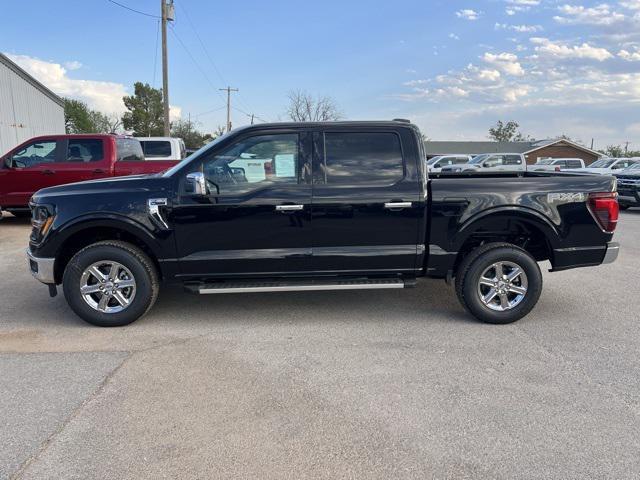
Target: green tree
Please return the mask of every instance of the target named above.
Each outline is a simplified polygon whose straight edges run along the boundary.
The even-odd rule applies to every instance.
[[[601,150],[599,151],[609,157],[624,157],[625,155],[624,148],[620,145],[608,145],[606,149],[605,150]]]
[[[95,133],[95,126],[91,117],[91,111],[85,103],[81,101],[72,99],[64,99],[64,112],[66,133],[70,134],[89,133]]]
[[[529,137],[522,134],[519,130],[519,124],[514,121],[508,121],[506,124],[499,120],[494,127],[489,128],[489,138],[497,142],[525,141],[530,139]]]
[[[122,119],[122,124],[126,130],[132,130],[134,136],[162,136],[164,132],[163,109],[163,98],[161,89],[154,89],[150,85],[139,82],[134,83],[134,95],[123,97],[123,101],[128,111],[123,114]]]
[[[179,120],[172,123],[171,130],[171,136],[181,138],[184,140],[186,148],[192,149],[196,149],[201,147],[212,140],[212,135],[207,133],[203,133],[197,130],[193,122],[186,120]]]
[[[65,124],[66,132],[71,134],[92,133],[115,133],[121,124],[120,120],[117,115],[110,116],[98,111],[90,109],[87,104],[81,101],[73,99],[65,99],[64,104]]]

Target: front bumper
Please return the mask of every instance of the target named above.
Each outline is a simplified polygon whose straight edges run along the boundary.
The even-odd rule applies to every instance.
[[[615,262],[617,258],[619,253],[620,247],[619,243],[615,242],[608,242],[606,252],[602,264],[609,264]]]
[[[54,268],[55,258],[41,258],[35,257],[29,249],[26,250],[30,272],[36,279],[45,284],[55,285]]]

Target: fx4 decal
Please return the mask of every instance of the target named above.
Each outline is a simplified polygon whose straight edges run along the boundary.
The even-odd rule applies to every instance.
[[[584,202],[586,199],[586,195],[583,193],[551,193],[547,195],[547,199],[549,203],[569,203]]]

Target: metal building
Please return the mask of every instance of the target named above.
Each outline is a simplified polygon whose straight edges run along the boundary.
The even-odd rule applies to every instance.
[[[63,100],[4,55],[0,53],[0,155],[2,155],[17,145],[34,136],[65,133],[64,108]]]

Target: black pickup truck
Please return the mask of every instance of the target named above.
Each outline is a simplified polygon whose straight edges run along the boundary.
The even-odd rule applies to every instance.
[[[249,126],[224,135],[162,174],[98,180],[39,190],[31,200],[33,226],[28,254],[31,273],[54,293],[61,283],[69,306],[83,319],[98,326],[124,326],[146,313],[156,300],[161,282],[181,282],[189,292],[204,294],[322,290],[393,289],[413,287],[419,277],[435,277],[454,282],[460,303],[479,320],[501,324],[516,321],[531,311],[541,295],[542,278],[538,262],[549,259],[553,271],[613,262],[620,247],[611,241],[618,217],[617,187],[613,177],[536,173],[479,175],[458,173],[429,180],[426,168],[424,147],[419,129],[405,120],[378,122],[290,123]]]

